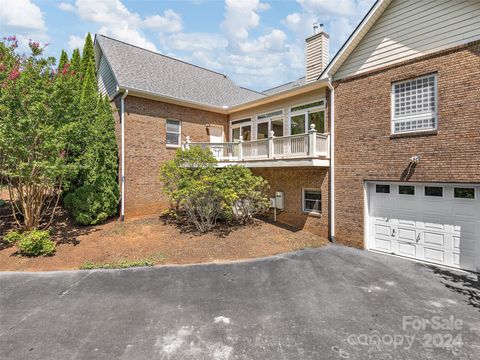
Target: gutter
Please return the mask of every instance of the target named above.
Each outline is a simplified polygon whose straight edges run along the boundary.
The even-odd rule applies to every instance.
[[[330,104],[331,108],[330,113],[331,118],[330,121],[330,168],[329,172],[330,176],[329,178],[330,190],[330,241],[335,244],[335,184],[334,182],[335,178],[334,176],[335,172],[334,165],[335,149],[334,145],[335,139],[335,92],[334,88],[331,82],[331,78],[329,78],[327,84],[330,90]]]
[[[125,155],[125,101],[124,101],[128,94],[130,90],[126,89],[121,97],[121,115],[120,119],[121,125],[121,199],[120,220],[124,222],[125,214],[125,159],[124,161]]]

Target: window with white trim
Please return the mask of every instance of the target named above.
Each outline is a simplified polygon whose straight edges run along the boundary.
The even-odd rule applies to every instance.
[[[317,214],[321,214],[321,192],[320,190],[312,189],[303,189],[302,199],[303,201],[302,208],[303,212]]]
[[[291,135],[303,134],[307,133],[310,129],[311,124],[315,124],[315,128],[319,133],[323,133],[325,130],[325,100],[321,100],[315,102],[304,104],[294,106],[290,108],[290,131]]]
[[[181,122],[177,120],[167,120],[166,123],[166,145],[169,147],[176,147],[180,146],[181,136]]]
[[[437,74],[433,74],[404,81],[392,83],[392,133],[396,134],[399,133],[413,132],[437,129]]]

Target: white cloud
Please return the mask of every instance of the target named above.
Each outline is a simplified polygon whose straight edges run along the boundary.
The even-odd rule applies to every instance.
[[[162,43],[165,48],[176,50],[187,51],[193,52],[194,51],[202,51],[218,49],[225,49],[228,43],[225,37],[220,34],[206,33],[176,33],[178,34],[173,34],[167,38],[162,38]]]
[[[57,4],[57,7],[62,10],[68,12],[74,12],[76,10],[75,6],[70,3],[64,2],[62,2]]]
[[[41,32],[46,30],[43,14],[38,6],[34,4],[29,0],[18,0],[12,1],[0,0],[0,22],[2,25],[2,32],[6,31],[9,32],[13,31],[17,32],[27,30]]]
[[[164,16],[156,15],[149,16],[145,18],[144,22],[144,26],[153,30],[158,30],[164,32],[180,32],[182,29],[182,23],[181,16],[171,9],[164,10]]]
[[[181,30],[181,19],[180,15],[169,9],[164,11],[164,16],[154,14],[143,19],[139,14],[132,12],[119,0],[77,0],[74,7],[71,3],[63,3],[62,10],[69,11],[75,11],[80,19],[98,24],[99,28],[97,32],[150,50],[157,51],[155,44],[148,39],[143,32],[144,28],[155,30],[162,32],[176,32]]]
[[[227,36],[235,40],[244,40],[248,38],[249,30],[258,26],[260,18],[257,12],[263,10],[259,0],[244,0],[240,1],[232,0],[225,0],[225,18],[220,27],[225,31]]]
[[[82,49],[84,44],[86,35],[83,37],[78,36],[74,35],[70,35],[69,37],[68,46],[70,50],[78,49]]]
[[[273,29],[270,33],[259,37],[251,41],[240,42],[238,45],[241,50],[246,53],[281,51],[285,50],[286,48],[287,35],[282,31],[277,29]]]

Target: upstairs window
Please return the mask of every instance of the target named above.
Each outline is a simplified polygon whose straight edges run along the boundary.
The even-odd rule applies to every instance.
[[[181,122],[177,120],[167,120],[166,123],[166,143],[167,147],[176,147],[180,146],[181,136]]]
[[[437,74],[433,74],[405,81],[397,82],[392,84],[392,134],[423,131],[437,129]]]

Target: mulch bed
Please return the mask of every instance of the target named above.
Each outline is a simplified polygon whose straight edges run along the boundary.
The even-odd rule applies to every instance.
[[[257,219],[251,224],[233,227],[221,225],[212,232],[205,234],[198,234],[178,223],[157,216],[132,219],[122,222],[112,220],[99,226],[80,227],[73,224],[65,212],[60,211],[52,230],[53,238],[57,244],[56,253],[49,257],[26,258],[17,255],[12,247],[6,248],[0,239],[0,270],[27,271],[40,271],[78,269],[86,262],[107,263],[130,260],[154,259],[155,264],[186,264],[230,261],[260,257],[327,245],[328,240],[313,234]],[[5,205],[0,212],[5,212]],[[5,228],[5,222],[1,226]]]

